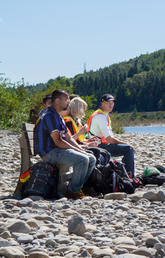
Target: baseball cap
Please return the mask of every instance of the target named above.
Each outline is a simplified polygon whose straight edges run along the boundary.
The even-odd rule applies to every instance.
[[[108,102],[112,100],[115,101],[115,98],[110,94],[104,94],[101,98],[101,102],[104,101]]]

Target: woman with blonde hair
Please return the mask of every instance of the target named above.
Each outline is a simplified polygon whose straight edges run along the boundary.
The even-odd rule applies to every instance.
[[[69,109],[65,111],[61,112],[61,113],[64,118],[66,125],[70,132],[73,137],[77,142],[82,144],[84,141],[84,135],[87,131],[88,129],[87,125],[82,126],[81,119],[85,116],[85,112],[87,109],[87,104],[83,99],[79,97],[76,97],[72,99],[69,106]]]

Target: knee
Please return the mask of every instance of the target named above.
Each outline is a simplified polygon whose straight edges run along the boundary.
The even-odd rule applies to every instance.
[[[132,146],[128,146],[130,147],[130,152],[134,153],[134,148]]]
[[[81,162],[82,162],[84,166],[88,166],[89,162],[89,160],[88,156],[84,155],[83,157],[82,155]]]
[[[128,152],[132,152],[133,154],[134,150],[133,147],[129,145],[126,145],[126,148]]]
[[[96,163],[96,159],[94,155],[90,155],[89,158],[89,162],[93,165],[97,164]]]

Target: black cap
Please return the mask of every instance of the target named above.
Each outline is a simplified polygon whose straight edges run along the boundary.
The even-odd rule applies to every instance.
[[[113,101],[115,101],[115,98],[110,94],[104,94],[101,98],[101,102],[104,101],[108,102],[112,100]]]

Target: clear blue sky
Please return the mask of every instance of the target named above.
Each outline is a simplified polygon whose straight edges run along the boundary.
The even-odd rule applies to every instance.
[[[23,76],[26,83],[33,84],[47,81],[58,76],[72,77],[77,74],[83,72],[83,64],[86,63],[87,71],[92,70],[96,70],[115,63],[128,60],[137,56],[165,48],[165,0],[0,0],[0,73],[5,72],[5,77],[14,82],[20,81]]]

